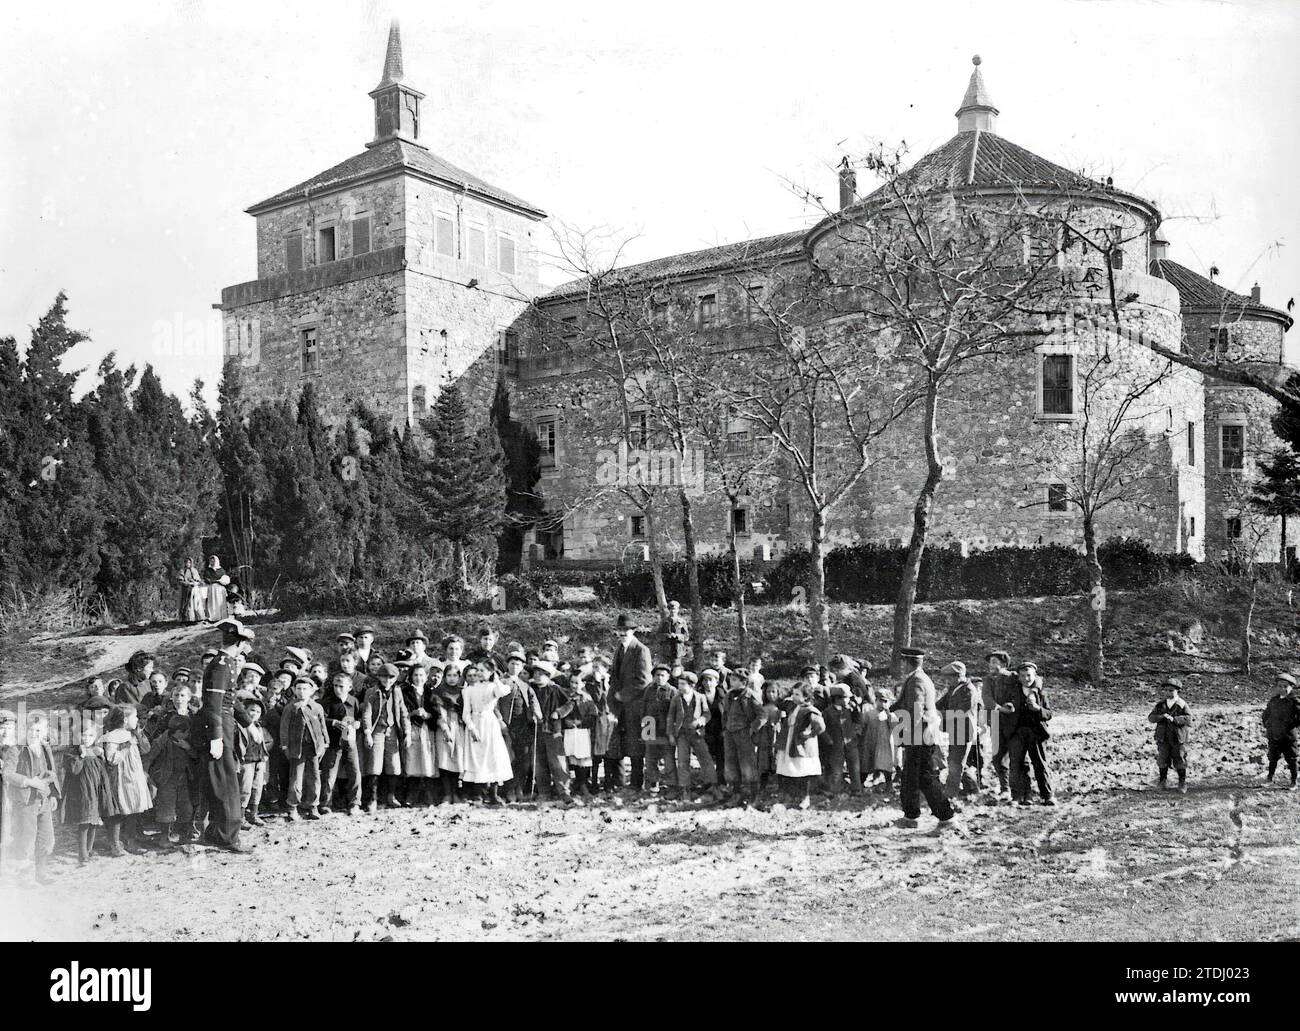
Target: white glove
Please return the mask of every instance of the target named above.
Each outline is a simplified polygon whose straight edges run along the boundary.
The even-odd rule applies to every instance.
[[[217,760],[222,758],[224,747],[224,743],[222,739],[217,739],[210,742],[209,753],[212,759]]]

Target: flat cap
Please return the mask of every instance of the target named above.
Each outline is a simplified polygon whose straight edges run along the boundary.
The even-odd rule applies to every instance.
[[[530,671],[540,672],[549,677],[554,677],[556,674],[556,668],[554,664],[546,660],[537,659],[532,662],[530,666]]]
[[[944,667],[940,672],[942,674],[953,674],[964,678],[967,674],[965,663],[955,660]]]
[[[393,663],[385,663],[373,674],[377,678],[385,678],[396,679],[399,675],[399,670]]]
[[[1297,680],[1293,675],[1287,672],[1282,672],[1277,675],[1275,679],[1280,682],[1285,682],[1295,686],[1297,685]]]
[[[906,657],[923,658],[926,654],[924,649],[909,646],[899,648],[899,654]]]

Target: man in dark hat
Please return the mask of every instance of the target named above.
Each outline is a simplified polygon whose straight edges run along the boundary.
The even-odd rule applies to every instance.
[[[992,763],[997,779],[999,801],[1009,801],[1011,797],[1009,786],[1009,762],[1010,744],[1015,732],[1016,699],[1020,696],[1020,686],[1015,673],[1010,668],[1011,659],[1007,652],[995,649],[986,655],[986,671],[982,684],[982,701],[990,729],[990,747],[992,751]]]
[[[236,682],[242,658],[251,648],[255,633],[233,617],[217,623],[216,628],[222,635],[222,646],[217,655],[204,669],[201,707],[191,720],[191,739],[197,750],[207,746],[206,755],[201,755],[209,822],[202,841],[236,853],[246,851],[239,838],[242,819],[239,767],[235,754],[237,722],[247,726],[249,721],[242,704],[235,697]]]
[[[626,755],[631,761],[630,787],[639,791],[644,782],[645,747],[641,735],[642,697],[651,680],[652,657],[649,648],[636,636],[640,628],[634,618],[625,613],[618,617],[615,631],[617,638],[610,674],[609,704],[618,721],[615,732],[619,748],[606,753],[615,760],[607,766],[607,785],[616,788],[622,785],[622,758]]]
[[[891,708],[899,714],[902,739],[903,762],[901,792],[903,816],[899,826],[916,827],[920,812],[920,799],[923,794],[932,814],[939,819],[938,831],[954,828],[954,810],[939,780],[938,771],[947,767],[947,760],[939,746],[937,736],[942,726],[936,707],[936,695],[933,683],[923,667],[925,651],[914,647],[899,648],[905,674],[898,699]]]
[[[1279,759],[1285,759],[1290,775],[1290,789],[1295,790],[1297,786],[1297,736],[1300,732],[1300,699],[1297,695],[1297,682],[1295,677],[1287,672],[1281,672],[1275,678],[1278,691],[1268,702],[1263,712],[1263,721],[1268,747],[1267,781],[1272,783]]]
[[[1055,805],[1050,768],[1047,760],[1046,743],[1050,736],[1048,725],[1053,716],[1044,691],[1042,679],[1034,662],[1025,660],[1016,667],[1019,689],[1014,701],[1013,719],[1015,728],[1009,746],[1009,772],[1011,793],[1014,801],[1023,806],[1029,806],[1029,769],[1031,765],[1043,805]]]

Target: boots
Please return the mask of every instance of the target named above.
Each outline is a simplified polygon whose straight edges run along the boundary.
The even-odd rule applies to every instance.
[[[126,854],[121,842],[122,818],[113,818],[109,825],[109,854],[113,857],[120,857]]]
[[[399,808],[404,807],[404,803],[396,797],[396,792],[397,786],[395,777],[386,774],[383,778],[385,785],[385,806],[391,808]]]
[[[366,775],[362,778],[363,788],[363,807],[366,813],[373,815],[377,812],[378,805],[376,800],[377,784],[378,777],[374,775]]]

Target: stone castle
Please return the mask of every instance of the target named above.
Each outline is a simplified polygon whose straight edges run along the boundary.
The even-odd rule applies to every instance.
[[[432,154],[421,142],[421,94],[404,79],[400,31],[394,21],[374,102],[374,136],[362,152],[247,209],[257,222],[257,278],[221,291],[227,354],[240,362],[251,398],[292,397],[313,381],[327,414],[340,414],[361,399],[402,426],[424,414],[444,384],[456,381],[484,411],[499,383],[510,389],[514,415],[530,425],[542,446],[542,492],[554,517],[529,535],[533,558],[603,562],[643,552],[647,520],[625,491],[595,488],[597,459],[612,445],[568,424],[566,399],[598,387],[583,366],[567,358],[563,329],[581,321],[590,292],[581,280],[542,293],[538,281],[538,249],[547,213]],[[1115,244],[1100,260],[1144,339],[1220,361],[1282,362],[1290,315],[1229,289],[1170,259],[1155,204],[1042,159],[996,133],[997,114],[977,61],[957,116],[957,134],[906,171],[911,182],[950,193],[959,207],[1009,198],[1050,206],[1066,195],[1084,222],[1114,231]],[[947,476],[935,497],[932,540],[971,548],[1052,542],[1080,544],[1078,520],[1063,499],[1059,458],[1080,417],[1079,375],[1092,345],[1065,332],[962,383],[960,432],[939,440]],[[1258,460],[1279,446],[1268,421],[1277,404],[1262,394],[1178,367],[1141,401],[1151,444],[1134,496],[1099,515],[1099,534],[1142,537],[1159,550],[1213,559],[1246,542],[1268,561],[1278,557],[1279,528],[1251,513],[1241,498]],[[802,231],[667,257],[620,270],[624,279],[649,283],[672,301],[673,318],[715,347],[743,346],[748,335],[747,299],[764,286],[756,269],[834,263],[845,238],[834,229],[873,217],[872,196],[861,198],[848,168],[840,174],[840,210]],[[832,522],[830,542],[906,542],[925,461],[916,433],[901,423]],[[773,557],[799,542],[805,518],[797,494],[776,487],[735,502],[706,489],[696,505],[696,532],[702,553],[725,551],[733,529],[744,556]],[[1119,366],[1138,378],[1159,361],[1141,342],[1116,341]],[[1060,250],[1047,260],[1095,277],[1097,256]],[[758,432],[741,421],[729,429],[737,449],[763,446]],[[671,556],[681,535],[668,516],[662,540]]]

